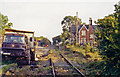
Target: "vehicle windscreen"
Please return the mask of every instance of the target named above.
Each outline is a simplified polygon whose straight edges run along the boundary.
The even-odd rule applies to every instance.
[[[8,42],[21,43],[25,43],[25,37],[23,36],[11,35],[5,35],[4,38],[4,42]]]

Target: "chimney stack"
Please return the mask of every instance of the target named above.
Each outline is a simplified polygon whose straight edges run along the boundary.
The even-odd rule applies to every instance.
[[[90,16],[89,21],[89,25],[92,25],[92,18]]]

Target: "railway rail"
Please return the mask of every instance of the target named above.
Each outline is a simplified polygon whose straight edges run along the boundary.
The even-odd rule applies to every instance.
[[[50,64],[52,67],[52,73],[53,77],[55,77],[55,71],[54,62],[53,64],[51,57],[50,59]]]
[[[65,60],[65,61],[71,65],[82,77],[85,77],[85,75],[76,67],[66,58],[60,53],[60,54]]]
[[[41,66],[43,66],[43,68],[45,64],[45,68],[46,67],[49,67],[50,68],[50,72],[45,73],[47,74],[44,73],[45,75],[48,74],[53,76],[54,77],[61,75],[63,74],[58,73],[59,71],[58,70],[59,67],[59,66],[57,66],[54,65],[57,63],[54,62],[54,58],[51,57],[51,58],[46,61],[45,63],[43,61],[43,63],[39,61],[34,62],[36,61],[31,61],[31,64],[29,65],[18,65],[17,68],[24,68],[28,66],[31,68],[29,69],[34,71],[37,67],[37,69],[41,69]],[[65,59],[63,61],[63,63],[64,61],[63,66],[61,66],[60,67],[61,67],[64,69],[68,69],[68,71],[66,72],[70,73],[71,71],[72,69],[73,73],[78,73],[76,74],[82,77],[86,77],[85,76],[76,66],[72,64],[73,63],[69,61],[64,55],[59,52],[60,53],[57,53],[58,56],[55,56],[58,57],[59,55],[60,58],[59,60]],[[12,72],[12,70],[15,68],[13,67],[12,67],[6,71],[7,73],[7,71]],[[39,73],[35,73],[38,75],[42,75]],[[2,75],[5,76],[5,73]],[[60,65],[59,63],[58,61],[58,65]],[[36,63],[39,62],[39,64]],[[46,56],[41,56],[44,57]],[[57,67],[58,67],[57,69],[56,67]],[[71,70],[69,70],[70,68]],[[37,71],[39,72],[39,70]],[[69,75],[68,73],[67,75]]]
[[[82,77],[87,77],[75,66],[66,58],[60,53],[59,55],[63,58],[64,58],[65,61],[77,71],[81,76]],[[52,75],[55,77],[58,75],[55,73],[55,67],[53,62],[51,58],[50,57],[50,61],[52,68]]]

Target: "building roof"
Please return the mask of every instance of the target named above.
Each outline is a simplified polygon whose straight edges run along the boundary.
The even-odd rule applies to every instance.
[[[10,32],[14,32],[25,33],[35,33],[31,31],[26,31],[13,29],[5,29],[5,31]]]
[[[72,33],[75,34],[76,34],[76,25],[72,25]],[[83,25],[79,25],[78,30],[79,31],[82,27]],[[95,30],[96,25],[92,25],[94,32]],[[89,25],[84,25],[87,29],[89,29]]]

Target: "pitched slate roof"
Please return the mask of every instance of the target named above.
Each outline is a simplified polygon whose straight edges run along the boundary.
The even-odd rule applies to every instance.
[[[76,34],[76,25],[72,25],[72,33],[75,34]],[[79,31],[82,27],[84,25],[79,25],[78,30]],[[92,25],[94,32],[95,30],[96,25]],[[89,29],[89,25],[85,25],[87,29]]]
[[[78,32],[82,27],[83,25],[80,25],[78,28]],[[89,29],[89,25],[85,25],[86,28]]]
[[[76,34],[76,25],[72,25],[72,33],[75,34]],[[79,25],[78,28],[78,32],[82,27],[83,25]],[[87,29],[89,29],[89,25],[85,25]]]

